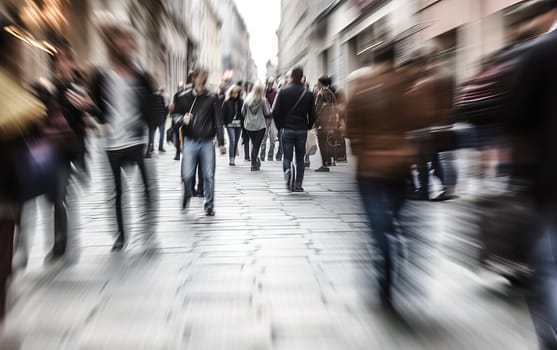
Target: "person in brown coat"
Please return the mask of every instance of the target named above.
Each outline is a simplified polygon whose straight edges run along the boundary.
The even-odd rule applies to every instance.
[[[412,109],[407,92],[412,81],[406,72],[394,69],[394,54],[391,49],[375,55],[375,68],[362,70],[349,77],[347,112],[347,136],[351,142],[353,154],[357,159],[357,181],[371,228],[371,233],[376,242],[382,257],[376,263],[380,299],[385,306],[391,306],[392,275],[394,270],[390,240],[398,235],[395,226],[406,197],[406,181],[410,167],[415,158],[415,152],[412,145],[406,136],[407,132],[416,128],[418,118],[411,113]]]

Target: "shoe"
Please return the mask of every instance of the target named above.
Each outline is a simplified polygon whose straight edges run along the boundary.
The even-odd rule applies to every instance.
[[[265,157],[261,156],[260,158],[261,159],[259,160],[264,162],[265,161]]]
[[[286,189],[291,190],[291,175],[292,177],[291,170],[289,169],[287,170],[286,170],[284,174],[285,180]]]
[[[204,192],[202,189],[201,191],[197,191],[195,195],[195,197],[202,198],[204,197]]]
[[[251,171],[257,171],[260,169],[257,167],[251,167]]]
[[[144,158],[149,159],[147,158],[152,158],[151,153],[147,153]]]
[[[123,235],[119,235],[112,247],[112,249],[111,249],[113,252],[120,251],[123,249],[125,242],[124,236]]]
[[[414,191],[414,192],[409,194],[408,197],[409,200],[424,201],[430,200],[429,199],[429,194],[423,191]]]
[[[244,161],[247,162],[251,162],[251,159],[249,158],[245,158]]]
[[[315,170],[315,172],[330,172],[330,169],[328,167],[322,166],[321,167]]]
[[[44,260],[44,263],[47,264],[51,264],[56,262],[60,260],[64,257],[64,254],[54,253],[56,252],[52,251],[48,253]]]
[[[175,159],[174,160],[178,161],[181,159],[179,158],[181,157],[177,156],[173,158]]]
[[[307,170],[308,169],[311,167],[311,163],[307,162],[309,163],[305,163],[304,166]]]
[[[184,195],[186,194],[184,194],[182,202],[182,208],[183,210],[187,210],[189,206],[189,201],[191,200]]]
[[[235,166],[235,161],[232,157],[229,162],[229,166]]]
[[[445,191],[438,196],[434,198],[430,199],[430,201],[437,202],[452,200],[459,198],[459,196],[454,194],[447,194]]]
[[[160,149],[159,147],[159,152],[163,152],[163,153],[167,151],[162,147]]]
[[[304,192],[304,190],[302,186],[298,184],[297,184],[292,191],[292,192],[296,192],[299,193]]]
[[[214,216],[215,214],[215,212],[213,208],[211,207],[207,208],[205,210],[206,215],[209,216]]]

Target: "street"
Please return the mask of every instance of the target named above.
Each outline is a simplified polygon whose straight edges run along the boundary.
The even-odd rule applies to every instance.
[[[68,249],[79,246],[79,259],[65,264],[44,265],[43,260],[50,243],[44,231],[51,221],[40,208],[27,269],[17,273],[12,285],[10,310],[1,349],[383,349],[536,349],[536,336],[522,292],[510,289],[504,280],[482,271],[473,271],[471,262],[465,263],[455,256],[464,243],[457,238],[465,225],[457,219],[462,212],[463,201],[440,203],[410,203],[406,209],[407,255],[412,264],[405,264],[398,277],[401,292],[394,296],[402,318],[398,319],[380,309],[375,292],[372,243],[354,179],[353,162],[333,167],[330,173],[307,172],[303,193],[288,193],[283,183],[280,162],[263,162],[261,172],[250,172],[250,164],[242,161],[235,167],[229,167],[227,156],[217,156],[215,217],[204,217],[202,198],[194,198],[187,214],[180,209],[182,191],[179,162],[172,160],[173,148],[168,145],[166,153],[155,154],[148,162],[157,168],[160,191],[159,225],[157,229],[159,246],[153,255],[144,255],[133,214],[138,205],[133,190],[139,177],[135,170],[125,172],[129,187],[132,235],[129,247],[121,253],[110,253],[115,231],[110,194],[112,183],[104,155],[96,144],[92,149],[91,182],[81,193],[73,231],[79,236]],[[315,156],[312,169],[320,162]]]

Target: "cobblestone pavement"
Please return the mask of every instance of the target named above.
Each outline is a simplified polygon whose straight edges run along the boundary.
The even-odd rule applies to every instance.
[[[535,349],[536,341],[527,307],[520,292],[513,291],[499,278],[462,267],[455,255],[467,237],[453,233],[466,227],[465,219],[456,220],[462,212],[463,202],[411,204],[405,212],[405,226],[409,234],[407,255],[413,264],[405,264],[399,277],[402,292],[395,297],[404,321],[382,311],[377,305],[372,266],[374,255],[350,165],[340,164],[327,174],[308,171],[304,185],[306,194],[289,194],[283,186],[280,162],[264,162],[260,173],[251,172],[247,162],[231,169],[225,157],[217,157],[216,192],[216,217],[203,216],[202,199],[194,198],[189,213],[180,210],[181,191],[179,163],[172,160],[172,150],[164,154],[155,154],[149,163],[156,167],[160,186],[160,202],[158,234],[159,246],[154,255],[145,255],[134,215],[137,208],[137,173],[131,170],[126,173],[131,201],[129,225],[135,228],[129,248],[118,255],[110,252],[115,226],[109,197],[111,181],[102,153],[93,149],[92,176],[88,188],[80,192],[73,228],[73,248],[79,245],[79,260],[71,259],[65,264],[43,265],[48,243],[44,231],[51,223],[43,209],[39,210],[36,223],[28,224],[27,230],[35,232],[28,267],[16,275],[12,290],[12,305],[0,349],[399,349]]]

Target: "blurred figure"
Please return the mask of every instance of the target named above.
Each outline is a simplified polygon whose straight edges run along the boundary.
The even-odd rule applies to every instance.
[[[272,115],[269,104],[264,96],[264,86],[261,84],[256,84],[252,90],[248,95],[242,109],[242,114],[244,122],[244,128],[246,131],[252,144],[251,161],[251,171],[259,171],[261,166],[261,160],[259,159],[259,155],[261,144],[265,135],[266,127],[266,116]]]
[[[301,67],[295,67],[291,73],[291,82],[280,90],[278,91],[272,112],[275,123],[280,132],[279,133],[281,139],[284,152],[283,170],[287,187],[294,192],[303,192],[304,164],[308,131],[314,125],[316,117],[315,112],[315,102],[313,94],[302,84],[303,70]],[[292,173],[291,167],[295,153],[296,159],[295,174]]]
[[[417,115],[409,115],[412,108],[405,100],[405,92],[409,86],[410,80],[405,74],[394,70],[394,49],[387,49],[376,54],[374,68],[359,71],[349,78],[349,98],[347,106],[347,136],[351,141],[353,153],[357,158],[357,179],[362,199],[371,228],[371,233],[381,255],[381,259],[375,259],[380,299],[385,306],[391,306],[392,298],[393,273],[396,268],[393,263],[394,254],[392,246],[398,242],[397,222],[406,197],[406,178],[415,153],[405,136],[406,132],[413,129],[413,121]]]
[[[249,162],[251,161],[250,152],[250,139],[248,131],[244,128],[244,123],[242,119],[242,129],[241,140],[242,140],[241,144],[243,145],[244,149],[244,160],[245,162]],[[252,83],[248,81],[249,82],[244,82],[244,84],[242,88],[241,98],[244,102],[247,97],[251,91],[253,87]]]
[[[317,117],[316,122],[317,134],[319,149],[321,154],[322,162],[322,166],[314,171],[319,172],[329,172],[329,168],[328,166],[332,164],[331,159],[332,159],[331,150],[329,146],[329,139],[332,133],[334,132],[338,125],[337,119],[336,98],[333,92],[329,88],[329,76],[323,75],[318,80],[316,102],[316,113]]]
[[[533,284],[529,299],[534,321],[539,339],[540,349],[557,349],[557,211],[557,160],[555,150],[557,146],[557,106],[554,101],[557,91],[557,70],[555,64],[557,57],[557,0],[544,1],[545,6],[544,11],[530,22],[529,29],[541,36],[525,44],[529,47],[521,55],[516,68],[515,83],[512,87],[509,110],[512,117],[510,125],[513,143],[512,155],[514,183],[527,184],[528,194],[534,201],[534,207],[540,218],[540,227],[535,248],[532,256],[535,273]]]
[[[204,207],[206,215],[211,216],[215,215],[214,206],[214,183],[216,158],[214,142],[215,136],[219,147],[224,147],[224,141],[217,111],[218,98],[206,89],[206,85],[208,77],[208,71],[199,67],[192,73],[193,83],[193,88],[185,94],[185,106],[188,111],[184,116],[183,125],[181,129],[183,158],[182,163],[182,176],[184,184],[184,194],[182,208],[187,209],[192,195],[192,183],[198,162],[202,170],[205,202]]]
[[[428,130],[433,127],[447,125],[450,110],[452,106],[454,86],[452,77],[442,76],[433,66],[432,54],[423,52],[413,55],[413,59],[405,64],[404,68],[408,73],[413,81],[409,92],[419,104],[419,112],[428,111],[421,120],[416,120],[419,124],[419,129]],[[413,194],[408,196],[413,200],[430,200],[430,165],[434,175],[438,177],[443,187],[443,192],[433,200],[451,199],[454,194],[454,184],[450,188],[446,187],[445,171],[441,162],[437,144],[430,131],[425,131],[427,141],[418,144],[419,151],[417,162],[418,179],[419,185]]]
[[[20,83],[21,69],[21,64],[23,57],[22,42],[4,30],[0,30],[0,163],[2,167],[0,174],[0,335],[3,330],[4,319],[6,315],[6,297],[11,273],[14,237],[14,231],[19,218],[22,203],[26,199],[18,186],[19,177],[23,174],[17,170],[25,160],[18,156],[22,154],[17,152],[25,146],[24,135],[30,136],[31,129],[44,119],[46,112],[44,105],[35,97],[23,88]],[[5,28],[16,25],[0,13],[0,28]]]
[[[146,158],[150,158],[151,154],[154,150],[154,141],[155,133],[158,128],[159,134],[159,146],[158,148],[159,152],[167,152],[164,148],[164,139],[166,122],[166,118],[168,113],[168,103],[164,95],[164,89],[161,88],[155,93],[153,101],[153,116],[155,125],[150,128],[149,133],[149,138],[146,156]]]
[[[226,100],[223,105],[223,115],[224,125],[226,126],[229,140],[229,166],[235,166],[235,159],[237,155],[242,129],[242,117],[241,112],[244,101],[240,98],[241,88],[235,85],[229,88]]]
[[[174,96],[171,104],[169,108],[169,112],[172,117],[172,123],[171,125],[174,132],[174,144],[176,150],[174,160],[180,160],[181,149],[180,148],[180,144],[179,128],[181,127],[181,123],[177,120],[181,119],[182,115],[181,115],[175,111],[176,109],[177,99],[186,94],[186,90],[185,89],[185,85],[183,81],[178,83],[177,91]]]
[[[271,114],[265,116],[266,126],[266,130],[264,138],[262,142],[261,153],[260,157],[261,161],[264,161],[266,156],[268,161],[274,161],[274,155],[275,147],[277,136],[277,130],[274,124],[273,119]],[[274,102],[277,92],[276,88],[274,86],[274,81],[271,79],[269,79],[266,84],[265,96],[270,106],[272,106]],[[269,144],[269,151],[267,155],[267,141]]]
[[[345,138],[346,126],[346,109],[347,99],[345,93],[343,89],[331,89],[335,94],[337,102],[338,126],[338,130],[340,134],[341,139],[340,146],[334,156],[336,157],[335,161],[340,163],[348,161],[347,156],[346,142]],[[331,81],[328,83],[332,84]]]
[[[85,160],[86,146],[85,148],[86,128],[85,118],[87,113],[94,115],[98,113],[98,109],[94,104],[84,87],[80,86],[74,74],[75,61],[72,49],[66,41],[58,49],[57,53],[50,58],[53,72],[53,91],[48,90],[45,86],[39,93],[48,109],[47,128],[42,130],[50,135],[51,140],[58,139],[58,155],[59,159],[57,185],[47,197],[54,207],[54,245],[44,261],[51,262],[63,257],[66,251],[68,236],[68,220],[67,209],[69,203],[75,201],[68,198],[69,193],[70,177],[86,172]],[[59,120],[55,118],[65,118]]]
[[[144,161],[144,155],[146,150],[145,137],[146,130],[154,125],[152,120],[153,108],[152,102],[154,89],[149,76],[145,73],[136,68],[134,61],[137,50],[137,45],[133,30],[124,25],[108,24],[102,28],[109,55],[110,67],[98,70],[92,81],[92,92],[94,100],[100,111],[97,116],[105,126],[106,150],[114,179],[116,203],[116,214],[118,230],[116,240],[113,246],[113,251],[119,251],[123,249],[127,239],[127,235],[124,227],[122,207],[122,168],[128,165],[138,165],[144,187],[144,205],[147,221],[144,236],[147,245],[154,247],[155,231],[154,213],[156,210],[153,183]]]

